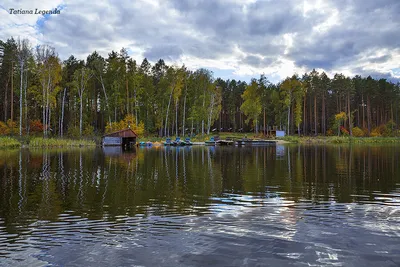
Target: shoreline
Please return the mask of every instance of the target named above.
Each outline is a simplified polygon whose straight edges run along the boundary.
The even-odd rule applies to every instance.
[[[59,138],[50,138],[46,139],[38,137],[28,138],[27,137],[23,138],[4,136],[0,136],[0,149],[32,148],[38,149],[43,148],[78,148],[101,147],[97,136],[92,139],[81,139]],[[275,141],[277,145],[295,144],[310,145],[337,144],[381,144],[400,143],[400,137],[369,137],[329,136],[318,136],[314,137],[308,136],[304,136],[300,137],[296,136],[287,136],[277,139],[265,139],[259,138],[257,139]],[[144,140],[161,145],[165,142],[165,139],[161,139],[154,137],[145,138],[138,138],[137,143]],[[194,138],[193,145],[198,146],[205,145],[206,136],[199,138]],[[221,137],[222,140],[225,137]]]

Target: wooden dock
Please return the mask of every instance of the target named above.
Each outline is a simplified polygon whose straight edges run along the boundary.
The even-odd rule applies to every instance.
[[[276,145],[277,141],[275,140],[268,140],[246,139],[242,139],[240,140],[236,140],[235,143],[236,146],[263,146]]]
[[[232,140],[219,140],[215,142],[217,143],[215,144],[220,145],[233,145],[236,143]]]

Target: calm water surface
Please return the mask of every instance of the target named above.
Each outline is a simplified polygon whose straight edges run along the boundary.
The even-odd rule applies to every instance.
[[[126,154],[111,150],[36,151],[32,150],[0,151],[0,266],[293,266],[400,266],[400,146],[347,146],[277,146],[249,148],[219,147],[140,148]]]

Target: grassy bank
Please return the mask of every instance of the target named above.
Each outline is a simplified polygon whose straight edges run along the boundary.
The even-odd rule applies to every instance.
[[[0,148],[19,148],[21,145],[21,143],[17,140],[13,138],[9,137],[0,137]]]
[[[42,138],[34,138],[29,141],[28,147],[37,148],[58,148],[79,147],[90,147],[97,146],[95,142],[91,140],[82,140],[66,139],[46,138],[48,139]]]
[[[239,139],[247,137],[248,138],[262,138],[262,136],[257,136],[256,137],[254,133],[241,133],[223,132],[219,132],[221,133],[203,134],[205,135],[198,134],[195,136],[190,138],[192,142],[203,142],[209,140],[213,136],[219,136],[221,140],[222,139],[226,139],[227,137],[231,137],[235,139]],[[156,142],[156,141],[160,142],[165,141],[166,137],[150,136],[146,137],[139,137],[138,142],[144,141],[145,142],[149,141],[152,142]],[[176,136],[171,136],[171,140],[175,140]],[[183,140],[187,137],[187,135],[184,137],[180,136],[182,141]]]
[[[307,137],[287,136],[280,139],[291,143],[310,144],[332,144],[353,143],[358,144],[379,143],[400,143],[400,137],[360,137],[330,136],[324,137],[326,136]]]

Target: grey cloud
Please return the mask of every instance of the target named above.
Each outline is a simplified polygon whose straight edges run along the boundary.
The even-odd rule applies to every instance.
[[[332,0],[328,3],[338,10],[339,25],[334,26],[325,32],[317,33],[313,31],[313,27],[325,21],[332,14],[327,10],[314,10],[303,17],[302,4],[292,0],[272,1],[259,0],[246,6],[238,1],[175,0],[159,1],[159,8],[150,5],[143,1],[134,1],[122,0],[105,6],[98,3],[90,7],[90,15],[82,11],[78,5],[68,5],[62,16],[53,16],[45,23],[41,32],[47,41],[54,40],[65,46],[56,47],[60,54],[66,57],[71,54],[88,54],[101,48],[107,50],[121,40],[133,44],[145,51],[144,56],[153,61],[162,58],[173,61],[185,55],[206,59],[222,59],[233,54],[236,46],[246,55],[237,59],[237,63],[260,68],[276,63],[279,57],[284,57],[307,69],[322,68],[327,71],[340,67],[350,67],[353,62],[363,57],[367,51],[382,49],[392,50],[400,46],[400,35],[399,26],[400,0],[384,0],[380,1],[370,0]],[[285,46],[282,36],[287,33],[293,34],[293,44],[288,54],[284,56]],[[390,55],[370,59],[370,63],[383,63],[390,59]],[[266,58],[265,60],[251,55],[258,55]]]
[[[349,63],[363,57],[366,52],[370,50],[385,49],[393,49],[399,47],[400,34],[396,27],[387,27],[384,22],[380,22],[372,27],[381,28],[381,31],[373,30],[369,30],[367,23],[361,24],[361,20],[357,22],[345,20],[342,24],[358,24],[358,26],[351,29],[340,26],[333,29],[323,34],[315,35],[311,41],[303,41],[307,39],[305,36],[297,36],[294,41],[297,45],[289,52],[289,58],[295,61],[298,65],[310,68],[318,67],[313,64],[316,58],[323,59],[328,62],[322,65],[330,66],[329,70],[336,67],[339,67],[345,63]],[[377,64],[380,59],[383,62],[391,58],[389,57],[375,59]]]
[[[150,60],[153,61],[158,61],[156,60],[163,58],[161,59],[177,60],[182,54],[182,49],[175,45],[158,45],[152,47],[146,51],[145,50],[144,56]]]
[[[390,55],[382,55],[384,56],[376,57],[369,59],[369,62],[374,63],[383,63],[391,59],[393,57]]]
[[[394,83],[396,83],[400,82],[400,78],[397,78],[393,76],[390,72],[383,72],[369,69],[365,69],[361,67],[359,67],[354,69],[355,72],[362,77],[365,77],[370,76],[375,79],[381,79],[381,78],[385,79]]]
[[[274,63],[275,59],[273,58],[261,58],[256,56],[250,55],[248,56],[247,56],[243,59],[240,61],[243,63],[251,66],[260,68],[261,67],[267,67],[272,64]]]
[[[304,66],[308,67],[312,66],[312,68],[321,68],[325,70],[329,70],[332,69],[333,65],[333,64],[332,60],[328,60],[327,58],[323,59],[315,59],[310,56],[309,58],[299,59],[298,59],[296,63],[300,66]]]

